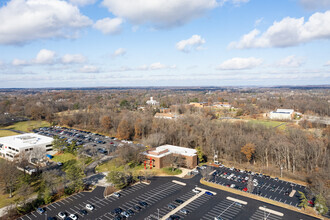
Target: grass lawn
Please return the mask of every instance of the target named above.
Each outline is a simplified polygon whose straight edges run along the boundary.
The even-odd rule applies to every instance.
[[[163,173],[167,174],[168,175],[177,175],[182,173],[182,170],[178,169],[174,169],[173,172],[171,167],[165,167],[167,168],[162,168]]]
[[[286,128],[286,124],[285,124],[282,123],[287,123],[285,122],[279,121],[263,120],[251,120],[247,123],[257,124],[261,124],[264,125],[268,127],[274,127],[279,126],[279,127],[279,128],[284,129]],[[281,125],[282,124],[283,124],[283,125]],[[279,125],[280,125],[282,126],[280,126]]]
[[[107,162],[100,165],[96,167],[96,171],[100,172],[115,171],[123,171],[125,167],[124,165],[120,166],[118,166],[116,159],[112,159],[114,160],[107,161]],[[135,166],[131,166],[131,168],[130,170],[134,172],[135,171],[139,171],[143,169],[143,164],[142,164]]]
[[[18,133],[12,131],[4,130],[0,130],[0,137],[4,137],[9,136],[17,135]]]
[[[5,129],[10,129],[19,130],[25,132],[31,132],[32,130],[33,129],[41,127],[46,127],[51,125],[48,122],[44,121],[25,121],[23,122],[19,122],[12,125],[5,127],[1,127]]]
[[[12,198],[9,198],[9,194],[2,194],[1,192],[0,197],[0,208],[4,207],[11,204],[12,203],[14,203],[14,200],[18,197],[13,196]]]
[[[60,162],[64,163],[71,160],[77,160],[77,157],[74,155],[70,153],[61,153],[63,154],[55,155],[54,156],[52,160],[56,162]]]

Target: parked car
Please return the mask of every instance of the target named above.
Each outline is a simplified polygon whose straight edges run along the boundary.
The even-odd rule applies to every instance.
[[[122,214],[121,215],[127,218],[130,217],[129,213],[125,211],[124,211],[120,213]]]
[[[80,211],[79,209],[79,213],[82,215],[87,215],[87,211],[85,209],[81,209]]]
[[[182,209],[180,210],[179,211],[179,212],[185,214],[186,215],[190,212],[186,209]]]
[[[69,217],[73,220],[77,220],[79,218],[74,214],[70,214]]]
[[[91,211],[94,209],[94,208],[95,207],[90,204],[86,204],[85,208]]]
[[[119,193],[115,192],[114,191],[113,196],[118,198],[122,195]]]
[[[36,211],[40,214],[42,214],[46,211],[42,208],[37,208],[37,210]]]
[[[134,214],[134,211],[132,209],[128,209],[127,212],[128,212],[130,216]]]
[[[180,199],[177,199],[174,201],[180,204],[183,204],[184,202],[184,201]]]
[[[141,210],[141,207],[137,205],[136,204],[133,208],[134,210],[139,211]]]
[[[142,201],[140,201],[139,204],[144,207],[148,206],[148,204],[146,202]]]
[[[205,194],[212,196],[213,196],[213,193],[212,193],[208,191],[206,191]]]
[[[246,192],[248,190],[245,186],[245,188],[243,188],[243,191]]]
[[[171,210],[175,209],[176,207],[176,206],[172,204],[168,204],[167,207]]]
[[[180,218],[180,216],[172,215],[166,220],[179,220]]]
[[[191,190],[195,193],[200,193],[201,191],[194,188],[194,189]]]
[[[58,215],[59,218],[60,216],[60,219],[65,219],[66,218],[66,214],[63,212],[59,212]]]

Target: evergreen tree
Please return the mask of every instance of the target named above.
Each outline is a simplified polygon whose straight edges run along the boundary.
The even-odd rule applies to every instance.
[[[299,207],[301,207],[305,209],[308,205],[308,200],[303,192],[298,191],[298,192],[300,195],[299,199],[300,197],[300,202]]]

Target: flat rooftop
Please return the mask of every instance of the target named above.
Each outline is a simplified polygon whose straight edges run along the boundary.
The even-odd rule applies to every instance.
[[[193,156],[197,155],[197,151],[194,149],[182,147],[171,145],[163,145],[156,148],[155,149],[145,153],[145,155],[153,157],[157,157],[159,158],[165,156],[169,154],[177,154],[185,156]]]
[[[37,145],[43,145],[50,144],[53,140],[54,139],[50,137],[46,137],[38,134],[32,133],[25,133],[27,134],[23,134],[17,135],[4,137],[0,138],[0,144],[2,144],[5,146],[14,147],[20,149],[20,148],[24,148],[31,147]]]

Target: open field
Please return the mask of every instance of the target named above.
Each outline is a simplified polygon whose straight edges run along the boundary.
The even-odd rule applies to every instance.
[[[48,122],[44,121],[25,121],[23,122],[19,122],[9,126],[5,127],[0,127],[0,129],[10,129],[17,130],[25,132],[30,132],[34,129],[39,127],[43,127],[50,126],[50,124]]]
[[[248,123],[255,124],[261,124],[268,127],[275,127],[280,126],[277,128],[284,129],[286,128],[286,122],[280,121],[263,120],[249,120]]]
[[[0,137],[4,137],[9,136],[17,135],[18,133],[12,131],[6,130],[0,130]]]
[[[124,171],[125,167],[126,166],[117,166],[116,161],[117,160],[111,160],[107,162],[100,165],[96,167],[96,171],[100,172],[115,171]],[[132,171],[136,171],[143,170],[143,165],[141,164],[142,165],[135,166],[131,168]]]
[[[74,155],[70,153],[61,153],[63,154],[54,155],[53,159],[52,160],[56,162],[60,162],[64,163],[71,160],[77,160],[77,157]]]

